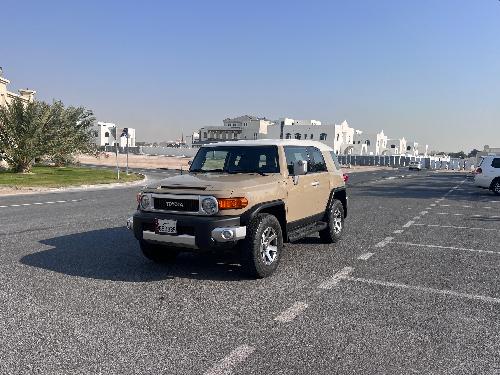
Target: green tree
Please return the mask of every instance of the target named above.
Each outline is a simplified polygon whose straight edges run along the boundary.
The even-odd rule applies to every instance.
[[[468,155],[468,157],[476,157],[476,156],[479,151],[480,150],[474,149],[470,151]]]
[[[49,104],[37,101],[27,103],[15,98],[10,104],[0,108],[0,156],[7,161],[11,168],[17,172],[29,172],[36,158],[49,157],[58,163],[64,160],[68,160],[74,153],[92,153],[96,150],[93,141],[92,127],[95,120],[91,112],[83,108],[66,107],[59,101]]]
[[[450,153],[449,152],[449,156],[452,158],[459,158],[463,159],[467,157],[467,155],[462,151],[458,151],[460,152]]]

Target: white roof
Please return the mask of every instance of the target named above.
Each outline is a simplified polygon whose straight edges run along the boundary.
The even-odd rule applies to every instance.
[[[310,140],[284,139],[261,139],[257,140],[242,140],[221,142],[206,144],[202,147],[214,147],[223,145],[224,146],[260,146],[265,145],[288,146],[310,146],[315,147],[322,151],[333,151],[333,149],[322,142]]]

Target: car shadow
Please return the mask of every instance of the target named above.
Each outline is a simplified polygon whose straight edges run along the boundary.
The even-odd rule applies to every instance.
[[[43,240],[39,242],[52,248],[28,255],[21,258],[20,262],[28,266],[40,268],[67,275],[95,279],[130,282],[144,282],[165,280],[179,278],[230,281],[241,281],[249,279],[241,273],[234,254],[220,253],[216,254],[210,253],[193,254],[188,252],[180,254],[175,264],[170,265],[154,263],[142,256],[138,243],[133,236],[132,232],[123,227],[116,227],[71,234]]]

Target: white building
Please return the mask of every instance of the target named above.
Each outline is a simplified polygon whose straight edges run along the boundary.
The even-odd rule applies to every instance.
[[[316,120],[296,120],[289,118],[280,118],[267,128],[267,136],[262,136],[262,138],[277,139],[282,139],[317,140],[329,145],[332,146],[334,141],[335,129],[335,125],[322,125],[320,121]]]
[[[199,134],[199,142],[200,144],[220,141],[245,139],[250,140],[262,138],[267,138],[268,127],[273,123],[268,119],[247,115],[236,117],[237,118],[227,118],[223,120],[223,126],[206,126],[200,129]]]
[[[135,147],[136,137],[135,128],[125,128],[123,129],[117,128],[117,125],[113,123],[98,122],[96,128],[96,144],[101,147],[111,145],[119,144],[119,147],[123,148],[127,146],[127,137],[125,136],[121,137],[121,135],[125,129],[127,129],[128,133],[128,147]],[[115,139],[115,129],[116,131],[116,135],[119,139],[118,143]]]

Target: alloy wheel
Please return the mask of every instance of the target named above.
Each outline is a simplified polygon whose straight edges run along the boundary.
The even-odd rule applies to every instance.
[[[339,234],[342,230],[342,212],[337,208],[333,213],[333,229],[336,234]]]
[[[493,191],[498,194],[500,194],[500,181],[497,181],[493,187]]]
[[[276,231],[271,227],[267,227],[263,232],[261,238],[260,251],[262,260],[266,265],[270,265],[276,260],[278,251],[278,237]]]

